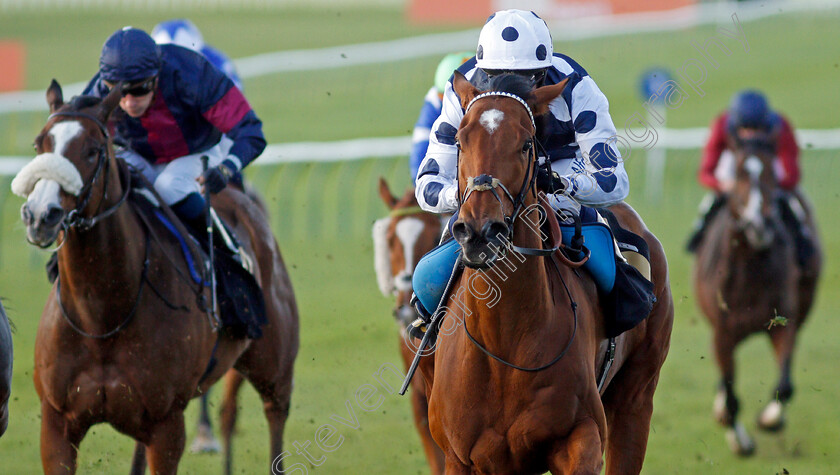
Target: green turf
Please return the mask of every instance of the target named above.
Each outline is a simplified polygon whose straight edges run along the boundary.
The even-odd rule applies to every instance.
[[[405,398],[389,394],[375,412],[360,411],[353,400],[356,389],[376,382],[372,375],[383,363],[399,364],[397,329],[390,315],[391,302],[378,293],[373,272],[369,225],[385,211],[375,192],[375,177],[385,174],[399,191],[408,183],[404,157],[334,165],[297,164],[249,170],[249,177],[264,194],[296,289],[301,315],[301,348],[296,367],[295,390],[286,441],[293,462],[301,461],[291,443],[312,441],[318,427],[331,422],[345,439],[339,449],[327,454],[310,446],[313,456],[326,458],[312,473],[426,473]],[[717,374],[711,357],[709,328],[695,306],[691,284],[691,260],[681,249],[703,192],[694,180],[698,151],[669,152],[662,199],[645,200],[644,151],[634,150],[627,164],[633,186],[629,199],[667,248],[677,312],[671,348],[657,393],[645,473],[830,474],[840,465],[836,369],[837,347],[840,270],[840,225],[833,220],[839,200],[836,183],[840,176],[835,151],[806,151],[803,157],[804,186],[816,205],[827,257],[816,307],[800,336],[794,367],[795,396],[788,413],[788,427],[782,435],[758,435],[756,457],[745,461],[728,453],[721,429],[712,422],[711,405]],[[313,73],[279,74],[245,81],[246,93],[264,122],[269,142],[405,135],[411,128],[437,59],[431,58]],[[670,127],[705,126],[739,87],[759,86],[799,127],[840,128],[836,112],[838,70],[835,14],[781,16],[743,25],[752,50],[719,58],[721,68],[709,71],[704,98],[692,92],[682,107],[669,113]],[[0,473],[33,474],[39,470],[39,408],[31,378],[34,334],[48,289],[42,268],[47,256],[25,244],[17,212],[22,200],[0,192],[0,294],[16,327],[14,337],[16,360],[9,431],[0,441]],[[299,10],[281,12],[206,14],[189,13],[210,42],[238,57],[278,49],[306,48],[387,39],[431,31],[405,25],[400,11],[349,10],[330,13]],[[147,28],[170,15],[63,14],[23,15],[0,15],[0,36],[23,38],[29,46],[28,88],[44,87],[52,76],[69,83],[86,79],[94,70],[100,45],[111,31],[126,23]],[[675,69],[697,54],[689,41],[701,42],[715,34],[711,26],[678,33],[637,35],[557,44],[586,67],[610,98],[614,120],[620,128],[631,114],[642,111],[637,91],[638,72],[656,64]],[[767,339],[757,336],[738,350],[738,387],[746,425],[753,430],[753,417],[774,388],[777,376]],[[242,395],[235,464],[236,473],[264,473],[268,464],[266,428],[257,396],[249,387]],[[96,426],[81,445],[82,473],[127,473],[133,443],[106,426]],[[44,114],[0,117],[0,154],[28,154]],[[181,473],[220,473],[220,456],[184,455]],[[345,402],[353,404],[360,426],[357,431],[336,423],[331,416],[348,418]],[[188,436],[194,433],[195,408],[189,408]],[[218,390],[213,392],[214,409],[218,407]],[[8,189],[9,178],[3,178],[0,187]]]

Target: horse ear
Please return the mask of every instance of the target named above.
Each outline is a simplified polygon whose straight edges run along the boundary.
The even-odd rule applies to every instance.
[[[458,96],[460,97],[462,109],[466,109],[470,102],[480,91],[470,83],[462,73],[456,70],[453,77],[453,88]]]
[[[394,209],[398,200],[394,197],[389,188],[387,183],[384,178],[380,176],[379,179],[379,193],[381,198],[384,203],[389,209]]]
[[[543,115],[548,112],[548,105],[564,91],[569,79],[568,77],[557,84],[540,87],[534,91],[534,103],[532,107],[535,116]]]
[[[98,114],[100,119],[104,122],[106,122],[109,116],[118,105],[122,96],[121,95],[121,83],[117,83],[110,91],[98,106]]]
[[[46,99],[50,109],[50,113],[54,113],[56,111],[64,104],[63,97],[63,93],[61,88],[58,82],[53,78],[46,92]]]

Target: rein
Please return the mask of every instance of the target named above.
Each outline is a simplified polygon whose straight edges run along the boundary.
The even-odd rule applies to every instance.
[[[71,320],[62,302],[61,297],[60,277],[56,278],[56,299],[63,318],[68,323],[71,328],[84,337],[95,339],[106,339],[115,335],[128,325],[138,310],[144,285],[148,280],[147,276],[149,267],[149,254],[150,248],[149,235],[147,232],[145,243],[145,252],[139,287],[132,307],[126,318],[113,329],[103,334],[92,334],[85,331]]]
[[[491,352],[471,335],[464,319],[464,330],[470,341],[485,354],[495,360],[511,368],[527,372],[538,372],[549,368],[562,359],[571,347],[576,334],[578,316],[576,303],[563,277],[556,260],[551,258],[554,254],[566,265],[572,268],[580,267],[590,258],[589,250],[581,245],[580,249],[569,249],[578,253],[583,252],[583,257],[575,262],[563,253],[555,252],[566,247],[562,243],[562,234],[555,216],[547,216],[554,240],[550,248],[524,248],[513,244],[513,224],[522,212],[525,198],[532,191],[545,209],[540,212],[552,213],[553,210],[547,200],[536,193],[537,170],[539,166],[536,147],[540,145],[536,138],[536,128],[533,112],[524,99],[511,93],[491,91],[477,95],[470,101],[465,111],[465,115],[475,102],[482,98],[494,96],[508,97],[520,103],[528,112],[534,133],[528,140],[530,144],[530,153],[528,168],[518,195],[514,197],[503,183],[498,179],[486,174],[468,178],[463,198],[459,196],[459,209],[469,198],[473,192],[490,191],[499,203],[508,228],[508,241],[513,250],[522,254],[549,258],[558,274],[569,299],[573,315],[573,331],[565,347],[549,362],[537,367],[523,367],[507,361]],[[505,215],[502,200],[495,188],[500,188],[515,207],[511,215]],[[579,216],[575,221],[576,227],[575,236],[582,244]],[[458,160],[460,160],[460,145],[458,151]]]
[[[464,320],[464,330],[470,341],[483,352],[495,360],[511,368],[526,372],[538,372],[549,368],[555,364],[563,358],[570,348],[576,335],[578,317],[577,312],[577,305],[563,277],[558,264],[554,259],[550,260],[559,276],[570,301],[570,305],[573,315],[573,331],[566,345],[555,358],[543,365],[536,367],[523,367],[507,361],[492,353],[472,336],[468,330],[466,318]]]

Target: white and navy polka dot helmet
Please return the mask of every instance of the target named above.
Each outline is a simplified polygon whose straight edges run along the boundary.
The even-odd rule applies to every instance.
[[[553,47],[550,32],[545,22],[533,12],[513,9],[497,12],[489,17],[479,36],[479,41],[476,54],[477,66],[482,69],[499,70],[524,70],[545,68],[550,66],[553,53]]]
[[[203,36],[197,27],[189,19],[175,19],[163,22],[155,26],[151,34],[156,43],[161,44],[165,44],[172,43],[196,51],[200,51],[204,46]]]

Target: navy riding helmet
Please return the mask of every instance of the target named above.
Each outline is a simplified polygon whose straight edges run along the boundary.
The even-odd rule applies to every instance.
[[[130,27],[126,27],[117,31],[108,38],[103,46],[100,58],[100,75],[103,80],[115,83],[121,81],[134,82],[156,76],[159,72],[161,60],[159,47],[151,37],[142,30]]]
[[[773,123],[773,114],[764,95],[757,91],[753,90],[746,90],[735,95],[732,100],[729,109],[728,127],[732,130],[742,127],[766,130],[770,129]]]

